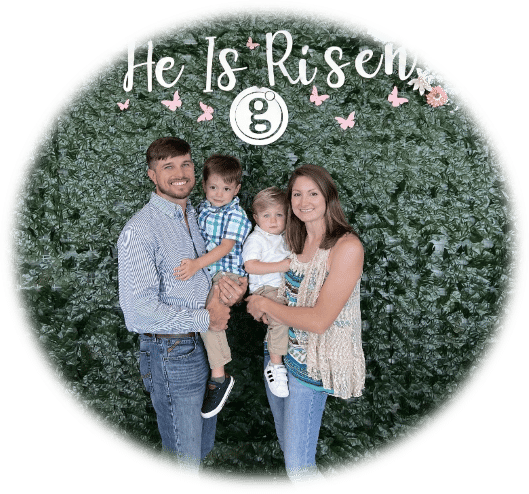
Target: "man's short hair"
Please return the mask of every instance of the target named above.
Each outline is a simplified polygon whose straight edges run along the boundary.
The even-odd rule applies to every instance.
[[[154,163],[160,160],[191,154],[191,149],[189,144],[185,140],[174,137],[165,137],[153,141],[147,150],[146,156],[148,167],[153,168]]]
[[[263,211],[271,207],[277,205],[281,205],[284,209],[286,213],[288,206],[287,196],[286,192],[274,186],[260,191],[255,197],[253,202],[252,207],[253,214],[258,214]]]
[[[211,175],[218,175],[227,183],[236,183],[236,185],[240,184],[242,179],[242,168],[239,160],[233,156],[214,154],[205,161],[203,169],[203,179],[205,183]]]

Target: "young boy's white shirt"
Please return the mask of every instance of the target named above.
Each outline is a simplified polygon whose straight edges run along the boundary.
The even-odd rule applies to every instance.
[[[244,263],[250,260],[257,260],[263,262],[278,262],[283,260],[289,256],[290,252],[287,247],[283,234],[272,234],[265,231],[257,225],[256,225],[253,231],[246,240],[243,246],[242,258]],[[279,287],[282,277],[282,273],[268,273],[270,274],[259,275],[249,274],[249,288],[251,294],[260,287],[266,285],[275,287]]]

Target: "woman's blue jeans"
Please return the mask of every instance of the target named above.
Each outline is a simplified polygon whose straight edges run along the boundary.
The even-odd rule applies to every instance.
[[[276,431],[280,446],[284,454],[286,471],[291,480],[306,480],[319,475],[315,459],[317,443],[327,396],[324,392],[314,390],[304,385],[288,372],[289,397],[283,398],[275,396],[270,391],[267,383],[265,382],[267,396],[274,418]],[[265,368],[269,360],[269,356],[265,356]]]
[[[200,414],[209,375],[209,367],[201,336],[177,338],[158,338],[154,336],[140,335],[140,370],[146,390],[150,393],[151,398],[157,417],[158,428],[161,436],[163,449],[174,454],[184,463],[193,468],[198,468],[200,461],[213,449],[216,427],[216,416],[209,419],[203,419]]]

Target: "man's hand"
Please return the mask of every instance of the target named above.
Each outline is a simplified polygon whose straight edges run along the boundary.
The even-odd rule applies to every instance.
[[[209,312],[210,316],[210,322],[209,329],[213,331],[222,331],[227,329],[228,325],[228,321],[230,317],[230,310],[228,306],[221,302],[219,296],[220,290],[218,285],[214,285],[213,290],[213,294],[209,303],[206,308]]]
[[[230,307],[235,304],[239,302],[243,297],[247,290],[248,285],[248,281],[247,277],[238,277],[239,282],[233,280],[227,276],[224,276],[219,280],[218,285],[220,289],[220,300],[225,304]]]
[[[176,267],[174,270],[174,274],[176,278],[180,280],[185,281],[192,277],[200,268],[198,264],[197,259],[183,259],[180,266]]]

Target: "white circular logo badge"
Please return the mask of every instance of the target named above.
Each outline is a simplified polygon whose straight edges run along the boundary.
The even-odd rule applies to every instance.
[[[258,145],[267,145],[279,139],[286,129],[288,122],[288,109],[283,99],[273,90],[266,88],[251,87],[243,91],[236,97],[231,106],[230,113],[230,120],[233,130],[238,137],[249,144]]]

